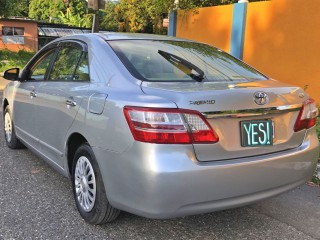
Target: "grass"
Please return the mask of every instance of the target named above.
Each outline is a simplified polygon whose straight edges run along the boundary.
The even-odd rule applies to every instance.
[[[0,53],[0,72],[3,72],[8,69],[16,67],[21,68],[23,68],[26,64],[31,58],[35,53],[33,52],[21,50],[17,52],[13,52],[6,50],[1,50]]]

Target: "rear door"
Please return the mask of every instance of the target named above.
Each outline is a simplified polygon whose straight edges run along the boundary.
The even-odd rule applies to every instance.
[[[63,42],[59,44],[59,49],[56,57],[52,65],[50,72],[46,81],[42,82],[37,91],[37,105],[36,114],[37,132],[39,140],[41,152],[48,158],[63,168],[63,163],[62,158],[64,154],[64,148],[67,132],[71,125],[79,109],[83,97],[89,87],[90,83],[88,60],[86,47],[83,43],[73,42]]]

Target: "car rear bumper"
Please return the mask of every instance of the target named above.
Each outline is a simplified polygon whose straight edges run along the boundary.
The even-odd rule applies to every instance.
[[[116,153],[98,148],[94,149],[103,177],[109,202],[116,208],[142,216],[152,218],[169,218],[209,212],[246,205],[287,191],[302,184],[310,179],[315,169],[319,152],[318,142],[314,129],[306,135],[305,140],[301,146],[297,148],[281,152],[253,157],[211,162],[198,162],[194,154],[193,147],[189,145],[169,145],[138,143],[134,143],[130,149],[124,153]]]

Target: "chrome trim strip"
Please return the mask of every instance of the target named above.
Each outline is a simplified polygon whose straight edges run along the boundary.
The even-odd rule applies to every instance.
[[[222,111],[206,112],[202,113],[204,117],[208,119],[219,118],[239,118],[255,116],[259,116],[273,114],[288,112],[298,111],[302,108],[302,104],[296,104],[292,105],[287,105],[275,107],[265,108],[252,109],[236,110]]]

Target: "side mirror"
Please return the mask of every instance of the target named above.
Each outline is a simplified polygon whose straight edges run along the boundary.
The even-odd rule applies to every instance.
[[[20,69],[18,68],[11,68],[13,69],[9,69],[5,71],[3,77],[7,80],[17,80],[19,79],[19,75]]]

